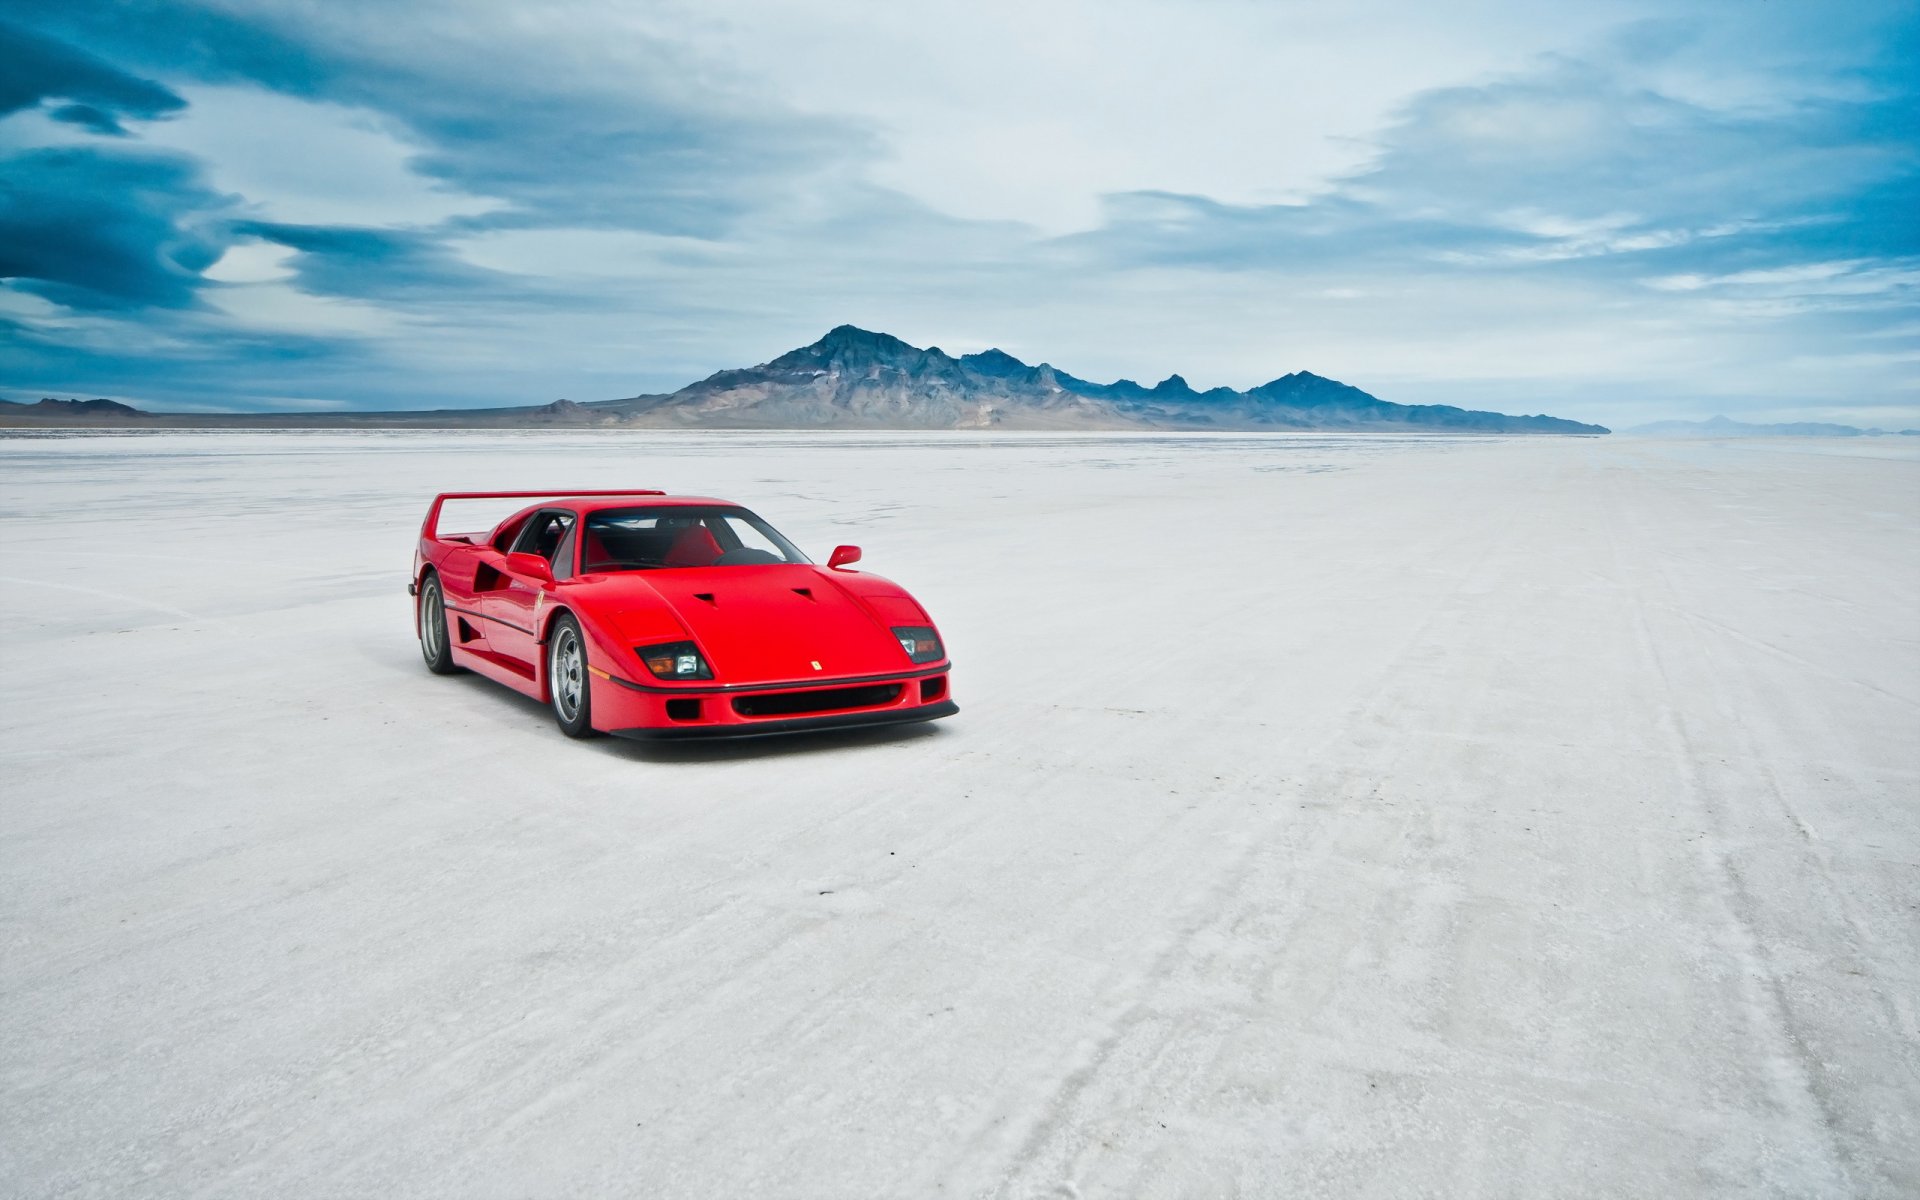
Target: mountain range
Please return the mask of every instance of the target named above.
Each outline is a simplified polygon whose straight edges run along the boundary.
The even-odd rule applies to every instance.
[[[674,392],[579,404],[569,400],[531,407],[308,414],[150,414],[115,402],[46,400],[30,405],[0,402],[0,426],[117,425],[219,427],[596,427],[794,429],[1220,430],[1314,430],[1598,435],[1610,432],[1603,427],[1543,415],[1517,416],[1445,406],[1396,404],[1308,371],[1296,371],[1242,392],[1222,387],[1198,392],[1177,373],[1150,387],[1125,379],[1106,384],[1082,379],[1045,363],[1031,366],[997,348],[954,358],[936,347],[920,349],[888,334],[841,325],[817,341],[756,366],[722,371]]]

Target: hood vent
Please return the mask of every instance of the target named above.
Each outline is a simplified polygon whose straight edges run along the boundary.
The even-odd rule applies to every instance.
[[[811,588],[805,587],[796,587],[791,590],[796,594],[805,598],[811,601],[814,600]]]
[[[700,600],[717,607],[717,602],[713,593],[706,592],[694,593],[694,598]]]

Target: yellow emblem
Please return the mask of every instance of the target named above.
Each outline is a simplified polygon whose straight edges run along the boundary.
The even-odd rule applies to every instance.
[[[816,660],[811,662],[812,669],[818,671],[823,669],[819,661]]]

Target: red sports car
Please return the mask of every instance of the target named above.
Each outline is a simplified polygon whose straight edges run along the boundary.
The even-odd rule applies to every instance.
[[[440,674],[469,669],[551,705],[560,729],[573,738],[604,732],[632,738],[734,737],[926,721],[958,712],[949,692],[949,660],[931,617],[904,589],[880,577],[843,569],[861,557],[858,547],[838,546],[822,569],[753,512],[723,500],[668,496],[656,491],[444,493],[434,498],[423,524],[409,590],[416,598],[416,630],[428,668]],[[447,500],[542,498],[483,534],[442,534],[437,527]]]

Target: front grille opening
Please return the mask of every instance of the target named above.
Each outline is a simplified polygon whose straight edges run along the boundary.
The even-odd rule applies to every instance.
[[[900,684],[887,684],[736,697],[732,702],[735,712],[745,717],[762,717],[801,714],[834,710],[877,707],[893,703],[903,691]]]
[[[701,709],[701,700],[691,698],[677,698],[666,700],[665,705],[668,718],[675,721],[693,721],[700,719]]]
[[[922,703],[935,701],[944,697],[947,690],[947,679],[944,675],[932,678],[920,680],[920,698]]]

